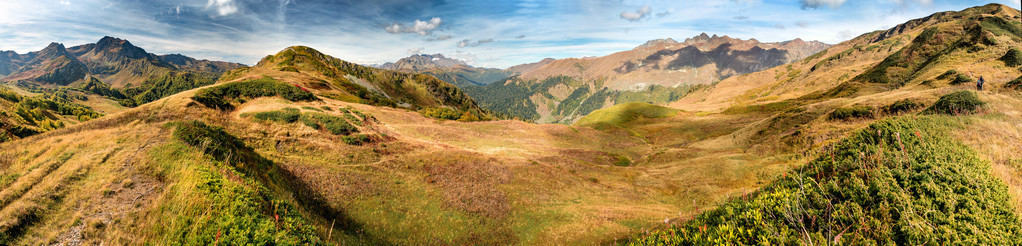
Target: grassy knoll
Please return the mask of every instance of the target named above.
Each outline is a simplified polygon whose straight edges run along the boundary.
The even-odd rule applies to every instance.
[[[738,197],[683,224],[640,237],[631,243],[638,245],[671,244],[713,244],[726,242],[738,244],[804,244],[854,242],[917,244],[928,242],[969,242],[979,244],[1009,244],[1015,242],[1022,230],[1010,205],[1004,184],[989,174],[989,164],[979,159],[974,151],[946,136],[949,130],[962,127],[969,120],[942,116],[900,117],[882,120],[848,137],[811,162],[790,172],[756,192]]]
[[[596,125],[600,124],[621,125],[642,118],[661,118],[675,116],[679,111],[675,109],[639,102],[631,102],[604,109],[595,111],[579,120],[575,125]]]

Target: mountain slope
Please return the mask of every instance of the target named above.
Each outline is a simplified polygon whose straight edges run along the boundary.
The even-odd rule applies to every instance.
[[[21,54],[10,51],[0,53],[0,80],[23,97],[57,100],[47,108],[52,111],[50,119],[61,122],[58,127],[79,122],[76,120],[58,120],[58,115],[76,116],[81,115],[67,111],[58,111],[55,105],[73,105],[95,114],[93,118],[100,113],[113,113],[183,91],[213,83],[223,72],[243,66],[239,64],[195,59],[180,55],[168,55],[160,56],[149,53],[125,40],[105,36],[96,43],[66,48],[62,44],[53,43],[40,51]],[[33,129],[38,132],[54,129],[50,127],[39,128],[36,123],[23,117],[19,119],[0,115],[0,121],[6,122],[11,127]],[[37,107],[25,107],[29,110]]]
[[[1022,211],[1022,184],[1015,176],[1022,172],[1012,161],[1019,156],[1006,150],[1016,148],[1022,115],[1016,108],[1022,104],[1022,97],[1004,82],[1022,75],[1022,70],[999,59],[1022,42],[1022,32],[1012,31],[1022,26],[1020,11],[998,4],[991,4],[959,11],[943,12],[908,22],[888,30],[869,33],[791,65],[725,80],[707,90],[695,93],[672,105],[710,115],[765,114],[767,118],[716,142],[738,142],[753,146],[771,145],[807,156],[792,169],[756,191],[740,193],[699,215],[672,224],[657,232],[641,235],[630,243],[638,245],[703,244],[725,241],[743,245],[772,244],[856,244],[860,243],[919,244],[926,242],[970,242],[978,244],[1013,244],[1020,237],[1018,225]],[[986,91],[975,93],[975,84],[955,81],[981,75],[987,79]],[[979,209],[963,204],[976,204]]]
[[[545,123],[572,123],[593,110],[629,102],[643,102],[661,104],[677,100],[694,89],[730,77],[761,70],[795,61],[830,46],[819,42],[806,42],[798,39],[779,43],[760,43],[754,39],[748,40],[733,39],[729,37],[708,36],[704,33],[680,43],[671,39],[652,40],[631,50],[596,58],[545,60],[537,64],[511,69],[525,71],[521,74],[500,82],[465,89],[487,109],[506,116]]]
[[[382,106],[397,107],[416,110],[430,108],[448,108],[473,114],[480,118],[487,118],[486,113],[478,107],[475,101],[456,87],[431,76],[398,72],[362,66],[325,55],[314,49],[302,46],[288,47],[277,54],[265,57],[255,66],[238,69],[225,74],[221,81],[236,81],[267,77],[283,81],[288,81],[320,95],[343,101]]]
[[[834,46],[800,62],[722,81],[713,88],[671,104],[672,107],[695,110],[722,110],[732,106],[745,106],[737,103],[754,104],[780,101],[805,96],[810,93],[819,92],[815,97],[844,97],[900,89],[909,90],[930,88],[951,83],[958,73],[969,77],[985,76],[988,81],[1005,82],[1017,77],[1017,71],[998,59],[1006,54],[1014,44],[1018,43],[1022,33],[1018,29],[1018,10],[998,5],[998,7],[972,8],[957,12],[943,12],[907,22],[890,29],[868,33]]]

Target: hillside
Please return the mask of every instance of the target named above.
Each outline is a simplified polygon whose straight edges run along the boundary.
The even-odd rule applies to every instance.
[[[1022,210],[1022,184],[1017,177],[1022,171],[1017,164],[1018,135],[1022,118],[1017,108],[1022,102],[1022,95],[1007,82],[1021,76],[1022,69],[1004,58],[1022,43],[1020,11],[996,3],[960,11],[942,12],[885,30],[863,35],[791,65],[729,79],[671,105],[685,109],[725,115],[764,114],[769,119],[748,126],[730,138],[748,143],[772,143],[780,149],[788,149],[804,156],[795,167],[755,191],[741,192],[700,214],[629,241],[636,245],[736,243],[740,244],[815,244],[823,242],[838,244],[920,244],[926,242],[967,242],[977,244],[1014,244],[1020,236],[1018,224]],[[976,94],[973,79],[981,75],[987,79],[986,90]]]
[[[883,31],[868,33],[797,62],[674,93],[609,94],[615,98],[666,97],[671,107],[636,101],[592,109],[573,124],[535,124],[512,120],[446,120],[431,114],[443,109],[486,116],[474,100],[457,88],[434,77],[360,66],[296,45],[264,58],[255,66],[228,71],[218,81],[116,113],[0,144],[0,245],[62,244],[315,245],[564,245],[629,244],[640,245],[945,244],[1012,245],[1022,234],[1022,147],[1022,64],[1015,59],[1022,41],[1020,11],[996,3],[960,11],[939,13]],[[571,84],[600,92],[568,77],[555,77],[537,85],[521,83],[519,90],[530,90],[550,84]],[[988,78],[986,90],[976,92],[973,84],[959,81],[981,74]],[[0,106],[29,101],[19,94],[0,93]],[[84,82],[93,90],[115,95],[99,79]],[[580,106],[592,97],[575,96]]]
[[[520,75],[509,78],[499,83],[465,88],[468,93],[479,101],[483,107],[504,116],[544,123],[572,123],[594,110],[629,102],[640,102],[663,104],[677,100],[694,89],[734,76],[762,70],[796,61],[830,47],[817,41],[807,42],[799,39],[776,43],[762,43],[754,39],[747,40],[735,39],[725,36],[709,36],[705,33],[681,42],[670,39],[652,40],[631,50],[596,58],[548,60],[532,65],[508,68],[508,71],[523,71]]]
[[[417,110],[438,109],[443,108],[457,111],[457,116],[467,112],[477,118],[489,118],[488,114],[477,106],[475,101],[456,87],[429,75],[399,72],[363,66],[341,60],[324,54],[312,48],[301,46],[289,47],[274,55],[267,56],[254,66],[237,69],[226,73],[218,83],[263,78],[267,77],[287,82],[318,95],[342,101]]]
[[[125,40],[105,36],[96,43],[65,48],[64,44],[52,43],[42,50],[25,54],[8,51],[0,53],[0,80],[12,91],[25,97],[48,98],[61,98],[55,103],[70,105],[95,113],[113,113],[183,91],[212,83],[224,72],[244,66],[240,64],[196,59],[181,55],[157,55],[149,53]],[[50,127],[41,128],[32,120],[12,118],[0,115],[0,120],[13,127],[32,128],[36,132],[54,129]],[[48,119],[72,124],[78,120],[60,120],[55,115],[75,115],[69,112],[57,112],[56,106],[48,106],[52,114]],[[60,123],[57,128],[65,126]],[[37,107],[26,107],[30,110]]]

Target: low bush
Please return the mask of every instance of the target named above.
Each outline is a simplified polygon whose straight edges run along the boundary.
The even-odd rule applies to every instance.
[[[299,110],[294,108],[286,108],[278,111],[274,111],[260,112],[254,114],[253,117],[261,121],[272,121],[286,123],[292,123],[298,121],[301,114]]]
[[[973,79],[963,74],[957,74],[953,80],[948,83],[952,85],[957,85],[959,84],[975,82]]]
[[[1005,55],[1000,58],[1000,60],[1004,62],[1006,66],[1012,66],[1010,67],[1018,66],[1022,65],[1022,51],[1017,48],[1011,48]]]
[[[951,69],[949,70],[937,77],[937,79],[943,80],[948,79],[950,79],[959,74],[958,73],[955,69]]]
[[[238,82],[234,82],[199,90],[192,99],[210,108],[215,108],[225,110],[230,110],[235,107],[231,104],[239,99],[246,98],[268,97],[279,96],[287,100],[294,101],[310,101],[317,100],[315,95],[296,86],[287,84],[270,78],[264,78]]]
[[[1005,86],[1007,88],[1011,89],[1022,90],[1022,76],[1020,76],[1020,77],[1006,83]]]
[[[349,145],[361,145],[372,142],[372,138],[368,135],[364,134],[357,134],[359,135],[350,136],[346,136],[342,137],[343,142],[344,142]]]
[[[187,121],[174,123],[176,126],[173,136],[189,145],[197,147],[215,159],[221,161],[244,161],[243,157],[240,153],[252,152],[252,149],[248,147],[239,139],[227,133],[220,127],[207,125],[201,121]]]
[[[870,106],[860,105],[849,108],[838,108],[829,114],[828,118],[832,120],[847,120],[859,118],[874,118],[874,108]]]
[[[898,114],[913,111],[923,107],[923,104],[910,99],[903,99],[893,103],[885,106],[881,109],[887,114]]]
[[[308,120],[302,121],[307,125],[312,122],[316,122],[324,128],[325,128],[333,134],[338,135],[347,135],[358,132],[358,129],[343,119],[343,118],[323,113],[306,113]]]
[[[924,113],[933,114],[945,114],[949,115],[970,114],[974,113],[981,109],[985,104],[985,102],[981,101],[973,91],[957,91],[944,95],[935,103],[924,111]]]

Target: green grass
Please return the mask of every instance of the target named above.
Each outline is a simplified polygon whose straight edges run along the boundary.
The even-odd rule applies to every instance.
[[[639,102],[634,102],[617,105],[611,107],[595,111],[579,120],[575,125],[595,125],[603,123],[614,125],[621,125],[642,118],[661,118],[670,117],[676,115],[680,112],[676,109]]]
[[[151,167],[159,177],[173,179],[176,185],[168,186],[168,201],[156,209],[157,213],[168,213],[158,218],[163,222],[153,231],[158,235],[165,235],[164,239],[174,244],[197,245],[225,244],[232,245],[299,245],[322,244],[312,225],[290,201],[276,198],[274,191],[273,187],[290,186],[286,181],[282,184],[272,182],[287,180],[273,163],[257,155],[240,140],[226,132],[222,128],[208,125],[200,121],[171,123],[175,129],[173,135],[179,141],[158,147],[152,153],[152,160],[158,161]],[[203,158],[195,159],[194,149],[204,153]],[[291,192],[303,192],[299,189]]]
[[[885,119],[851,135],[809,163],[781,176],[755,193],[738,197],[685,223],[638,237],[630,243],[636,245],[710,245],[724,243],[742,245],[841,244],[881,244],[916,245],[937,242],[955,242],[983,245],[1011,245],[1017,243],[1022,231],[1007,194],[1007,187],[989,173],[989,164],[978,157],[975,151],[947,136],[950,129],[961,127],[966,120],[944,116],[900,117]]]
[[[193,100],[211,108],[215,108],[225,110],[234,110],[232,103],[238,102],[239,99],[250,98],[279,96],[287,100],[294,101],[312,101],[317,100],[315,95],[301,88],[278,81],[271,78],[264,78],[238,82],[233,82],[203,89],[199,91],[193,96]]]
[[[933,114],[946,114],[950,115],[969,114],[975,113],[983,107],[986,103],[980,100],[974,91],[965,91],[963,90],[950,93],[943,96],[931,106],[924,111],[924,113]]]

